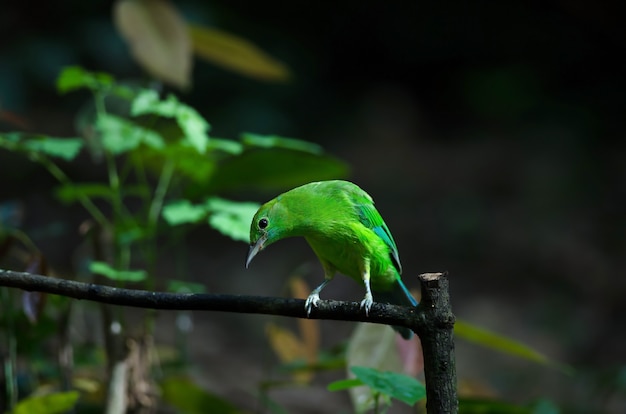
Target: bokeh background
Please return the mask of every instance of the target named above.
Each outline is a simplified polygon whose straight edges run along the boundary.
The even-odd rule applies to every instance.
[[[235,137],[242,131],[276,134],[313,141],[351,166],[349,178],[371,194],[397,241],[408,287],[417,288],[417,273],[449,270],[454,311],[458,317],[519,340],[576,369],[574,376],[460,341],[457,345],[458,376],[464,386],[519,403],[545,397],[578,412],[623,412],[626,408],[626,277],[626,186],[624,134],[626,34],[623,29],[624,6],[616,2],[564,1],[379,1],[303,2],[185,1],[175,3],[188,21],[220,28],[248,39],[290,68],[293,78],[286,84],[252,80],[196,59],[191,89],[179,96],[209,120],[214,136]],[[146,78],[113,25],[110,2],[39,2],[25,0],[0,6],[0,109],[20,117],[0,120],[0,130],[26,129],[58,136],[73,136],[76,113],[86,96],[58,96],[53,84],[62,66],[78,64],[92,70],[110,72],[119,79]],[[264,324],[273,318],[254,315],[195,314],[189,349],[202,385],[254,409],[250,390],[267,377],[276,360],[264,337]],[[312,286],[320,281],[323,273],[303,240],[282,241],[258,257],[249,270],[242,269],[247,246],[200,227],[188,236],[186,271],[211,292],[285,296],[286,278],[307,263],[303,275]],[[78,207],[62,206],[52,195],[53,179],[41,168],[8,152],[0,152],[0,202],[19,201],[24,211],[23,225],[59,273],[71,272],[80,238],[76,228],[87,215]],[[327,392],[322,382],[316,389],[276,391],[276,398],[292,412],[348,412],[351,406],[346,395]],[[329,298],[360,300],[363,292],[347,278],[339,278],[324,292]],[[323,344],[330,346],[349,337],[352,324],[322,321]],[[174,315],[165,314],[156,335],[164,342],[171,338]],[[233,197],[264,202],[277,194],[241,191]],[[171,258],[163,257],[159,277],[167,278],[178,266]],[[94,177],[87,161],[71,174]]]

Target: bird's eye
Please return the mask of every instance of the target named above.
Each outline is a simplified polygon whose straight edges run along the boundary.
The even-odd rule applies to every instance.
[[[265,229],[267,227],[269,223],[267,218],[261,218],[258,223],[259,230],[260,229]]]

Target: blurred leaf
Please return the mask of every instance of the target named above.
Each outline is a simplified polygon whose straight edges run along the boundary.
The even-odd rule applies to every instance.
[[[551,401],[547,399],[543,398],[530,405],[532,408],[532,414],[559,414],[561,410]]]
[[[18,403],[11,412],[13,414],[50,414],[63,413],[73,408],[79,397],[79,393],[76,391],[71,391],[67,392],[62,392],[43,395],[36,395],[25,398]]]
[[[30,140],[25,143],[26,148],[32,151],[45,153],[47,155],[62,158],[67,161],[73,160],[79,153],[83,145],[82,139],[74,138],[63,138],[41,137],[37,139]]]
[[[364,384],[362,380],[355,378],[347,379],[335,381],[329,384],[326,388],[330,391],[341,391],[360,386],[363,386]]]
[[[231,201],[215,197],[207,199],[206,205],[210,213],[209,220],[209,224],[215,229],[237,241],[242,241],[249,243],[250,224],[254,215],[260,206],[259,203]]]
[[[108,185],[96,183],[72,183],[60,186],[55,189],[55,196],[61,201],[68,204],[86,197],[92,199],[97,198],[110,199],[116,196],[115,191]],[[141,197],[149,194],[149,190],[147,187],[139,185],[129,185],[123,187],[122,191],[125,196],[137,196]]]
[[[188,223],[196,223],[204,219],[208,213],[208,207],[202,204],[194,205],[188,200],[177,200],[169,203],[162,208],[162,215],[168,224],[173,226]]]
[[[537,402],[525,405],[518,405],[513,403],[491,399],[471,398],[459,398],[459,412],[463,414],[545,414],[558,414],[561,410],[549,400],[542,399]]]
[[[319,351],[320,339],[320,332],[319,321],[312,319],[299,318],[298,321],[299,331],[304,347],[304,352],[306,357],[306,361],[310,364],[316,363]],[[291,294],[294,298],[306,299],[311,291],[310,287],[306,283],[302,277],[295,276],[290,278],[289,283]]]
[[[165,145],[163,138],[156,132],[152,130],[144,128],[125,119],[114,115],[102,114],[96,118],[96,128],[101,134],[103,147],[113,154],[116,155],[135,149],[142,143],[154,149],[162,149]]]
[[[262,135],[250,133],[243,133],[241,136],[241,140],[245,145],[266,148],[282,148],[306,152],[317,155],[322,154],[323,150],[322,147],[317,144],[302,140],[282,137],[277,135]]]
[[[238,157],[230,157],[219,163],[212,177],[208,188],[201,189],[202,192],[218,192],[237,189],[249,189],[275,191],[293,187],[313,181],[339,178],[347,176],[348,170],[347,164],[333,157],[326,155],[314,155],[306,152],[277,148],[244,151]]]
[[[219,413],[224,414],[237,414],[243,412],[227,401],[217,396],[202,389],[188,377],[180,376],[170,376],[163,380],[160,385],[163,401],[180,411],[189,414]]]
[[[97,261],[91,261],[89,268],[90,272],[101,275],[113,280],[118,281],[139,282],[145,280],[147,277],[147,272],[144,270],[133,271],[127,270],[118,270],[113,268],[106,263]]]
[[[75,66],[70,66],[63,69],[57,80],[57,90],[61,93],[67,93],[67,92],[82,88],[87,88],[93,90],[109,87],[113,85],[114,79],[111,75],[101,72],[89,72],[81,67]]]
[[[195,283],[177,280],[170,280],[168,283],[167,291],[177,293],[205,293],[206,289],[205,285],[199,283]]]
[[[224,151],[226,153],[234,155],[240,155],[243,151],[243,145],[240,143],[232,140],[213,138],[211,138],[208,144],[208,149],[212,149]]]
[[[83,141],[79,138],[55,138],[43,135],[26,134],[13,132],[13,133],[0,134],[0,147],[13,151],[21,151],[37,153],[42,153],[49,156],[61,158],[69,162],[76,157],[80,151],[83,145]]]
[[[132,115],[135,116],[146,114],[156,114],[164,117],[175,118],[179,126],[182,130],[189,144],[193,147],[200,153],[205,153],[209,139],[208,133],[210,126],[206,120],[193,108],[178,101],[176,97],[170,93],[165,100],[160,100],[156,91],[150,90],[142,90],[133,101],[131,111]]]
[[[135,59],[151,76],[182,89],[186,89],[190,86],[191,80],[192,58],[191,43],[184,20],[174,6],[169,2],[162,0],[117,0],[114,6],[113,14],[115,26],[128,43]]]
[[[307,353],[305,348],[305,344],[292,332],[275,324],[268,324],[266,328],[266,335],[271,347],[283,363],[291,363],[295,361],[306,361],[307,357]],[[293,373],[293,378],[297,383],[304,384],[308,383],[312,379],[313,371],[309,370],[298,370]]]
[[[372,368],[355,366],[350,369],[355,376],[371,389],[399,400],[411,406],[412,406],[418,401],[426,397],[426,390],[423,384],[411,377],[393,372],[387,371],[383,372]]]
[[[511,355],[519,357],[549,366],[555,367],[564,372],[573,372],[572,368],[566,365],[561,364],[551,360],[546,356],[526,345],[514,340],[495,333],[481,327],[476,326],[466,322],[457,320],[454,327],[454,332],[456,336],[479,345]]]
[[[289,79],[290,73],[286,65],[276,60],[247,40],[221,30],[193,25],[188,25],[189,32],[194,53],[198,56],[214,64],[252,78],[267,81],[285,81]]]

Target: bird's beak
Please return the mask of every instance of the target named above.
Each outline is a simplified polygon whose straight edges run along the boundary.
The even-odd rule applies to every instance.
[[[264,245],[267,239],[267,234],[263,234],[255,243],[251,245],[247,256],[246,263],[246,267],[247,269],[249,265],[252,260],[264,247]]]

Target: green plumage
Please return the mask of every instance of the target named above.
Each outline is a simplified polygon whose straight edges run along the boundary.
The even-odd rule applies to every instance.
[[[319,300],[319,293],[337,272],[344,274],[365,286],[366,294],[361,304],[368,313],[374,299],[380,302],[416,307],[416,302],[402,282],[400,275],[402,271],[395,242],[387,226],[374,206],[372,198],[355,184],[346,181],[334,180],[309,183],[282,194],[260,207],[252,220],[250,238],[251,246],[246,263],[246,267],[256,254],[274,242],[287,237],[304,237],[322,264],[325,274],[325,281],[310,294],[305,304],[308,314]],[[411,337],[411,331],[401,327],[393,327],[407,339]]]

